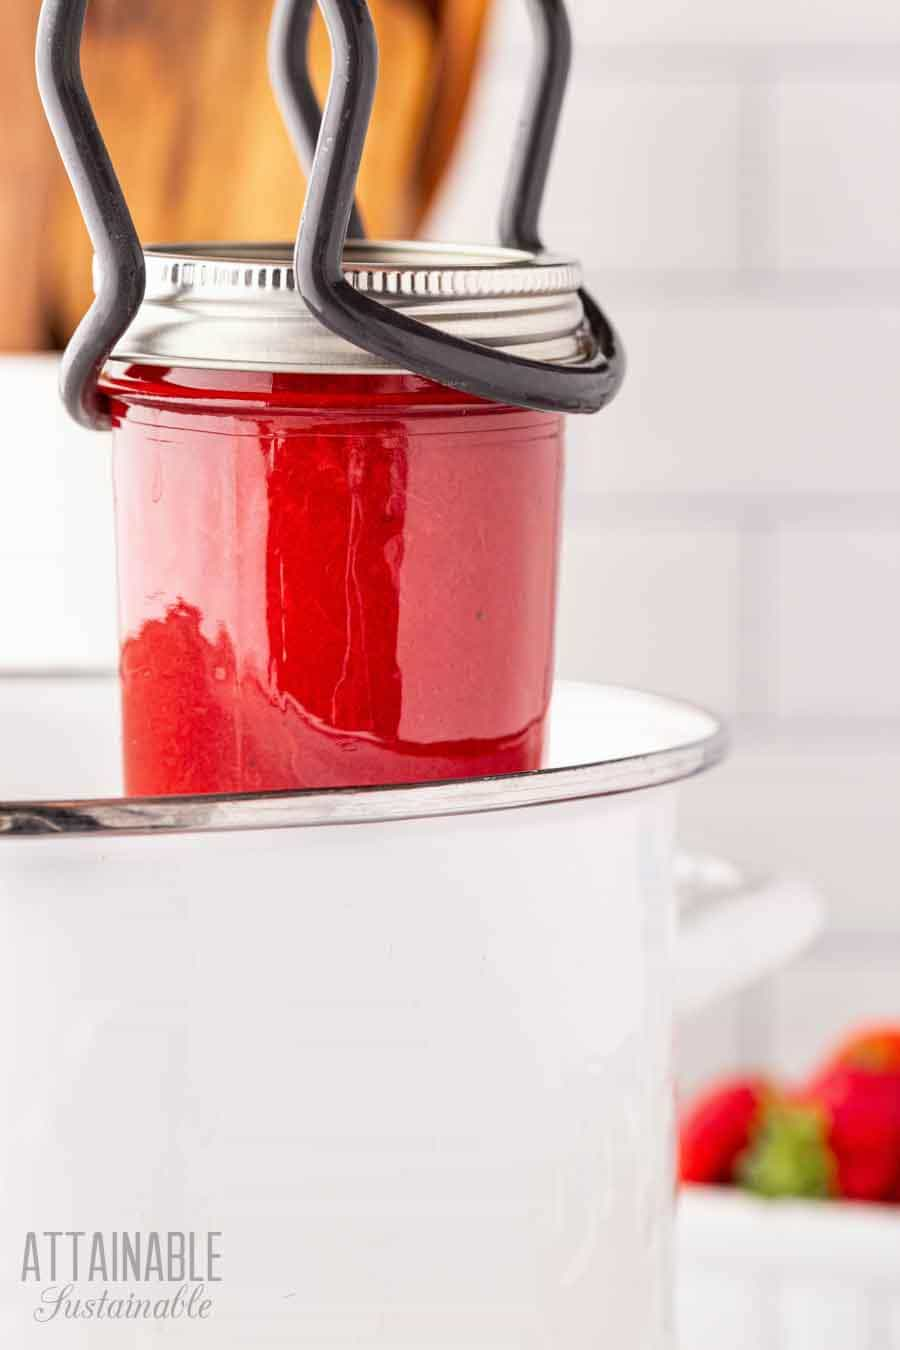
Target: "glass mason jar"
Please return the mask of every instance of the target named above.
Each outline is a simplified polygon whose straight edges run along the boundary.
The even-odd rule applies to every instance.
[[[133,795],[198,794],[411,782],[519,772],[540,767],[551,684],[563,455],[563,417],[490,403],[401,371],[381,368],[373,357],[322,329],[295,293],[289,250],[270,245],[148,250],[146,302],[103,373],[113,420],[121,633],[121,673],[126,791]],[[576,266],[503,250],[453,251],[445,246],[350,244],[346,272],[352,284],[445,330],[540,359],[577,362],[586,345]]]

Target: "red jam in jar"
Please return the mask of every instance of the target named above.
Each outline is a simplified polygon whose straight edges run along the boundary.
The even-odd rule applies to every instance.
[[[140,795],[193,794],[413,781],[517,772],[539,767],[551,678],[562,454],[561,417],[488,405],[412,376],[254,374],[127,367],[107,373],[106,388],[113,396],[121,630],[121,670],[126,791]]]
[[[305,373],[250,364],[192,365],[189,359],[193,321],[180,313],[167,343],[160,337],[184,290],[168,266],[168,289],[143,318],[146,333],[110,361],[101,384],[113,416],[121,635],[121,675],[126,791],[132,795],[207,794],[409,782],[510,773],[539,768],[551,685],[563,453],[561,416],[492,404],[409,375],[356,368]],[[281,314],[287,299],[268,278],[268,304]]]

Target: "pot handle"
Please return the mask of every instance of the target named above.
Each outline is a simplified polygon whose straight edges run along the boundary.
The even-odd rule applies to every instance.
[[[813,885],[799,878],[776,877],[753,883],[747,880],[736,867],[717,859],[682,858],[676,866],[676,887],[679,899],[680,929],[676,946],[676,1013],[684,1019],[778,970],[801,954],[821,932],[824,921],[822,902]]]

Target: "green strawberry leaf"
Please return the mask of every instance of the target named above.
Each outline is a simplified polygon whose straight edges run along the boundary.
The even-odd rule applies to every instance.
[[[770,1198],[826,1198],[834,1192],[835,1163],[827,1142],[827,1123],[824,1114],[815,1108],[771,1101],[765,1108],[759,1128],[752,1143],[737,1160],[735,1178],[740,1186],[758,1195]]]

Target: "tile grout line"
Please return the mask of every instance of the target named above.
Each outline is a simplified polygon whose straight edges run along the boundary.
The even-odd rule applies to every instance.
[[[763,64],[772,75],[789,80],[828,79],[842,83],[875,82],[900,80],[900,44],[896,41],[756,41],[734,42],[605,40],[584,32],[577,22],[573,26],[577,56],[585,65],[589,60],[598,76],[638,82],[725,81],[735,76],[746,63]],[[500,33],[490,54],[495,72],[520,75],[522,60],[530,55],[533,48],[528,40],[500,46]]]
[[[739,63],[738,83],[737,148],[736,258],[739,272],[751,286],[757,277],[773,272],[773,190],[777,194],[777,185],[774,181],[775,153],[775,131],[773,119],[773,86],[769,64],[765,56],[750,54]]]
[[[772,552],[775,545],[775,524],[769,512],[757,506],[745,508],[738,524],[738,571],[735,644],[737,649],[736,704],[738,721],[764,727],[773,721],[772,692],[777,661],[776,640],[771,615],[773,598],[772,575]]]
[[[846,529],[849,523],[860,529],[900,529],[900,494],[893,492],[874,493],[869,496],[837,492],[833,494],[766,492],[683,492],[634,489],[606,492],[590,487],[571,486],[567,489],[566,502],[570,522],[574,525],[587,523],[608,524],[623,523],[648,527],[683,528],[704,524],[714,527],[739,525],[742,517],[752,520],[755,515],[764,515],[782,522],[826,529]]]
[[[838,308],[895,309],[900,299],[900,268],[862,265],[859,269],[826,266],[816,267],[737,266],[733,268],[702,268],[694,266],[640,267],[631,264],[613,268],[589,267],[588,278],[609,306],[616,304],[646,308],[662,304],[674,307],[691,308],[756,306],[762,308]]]

